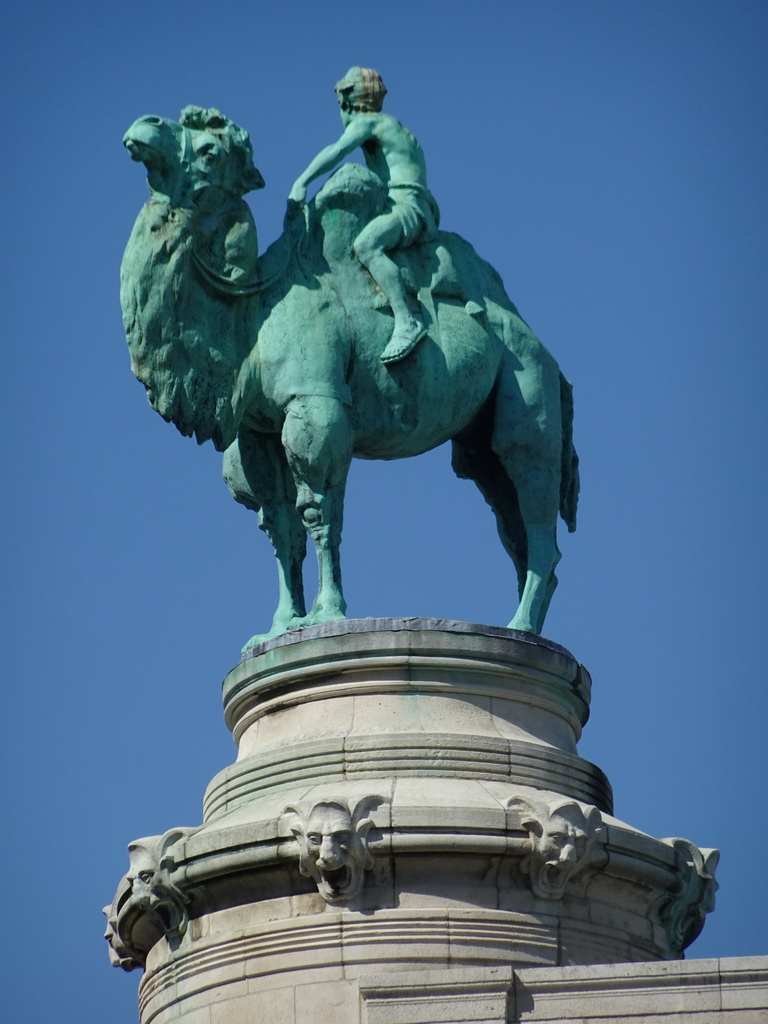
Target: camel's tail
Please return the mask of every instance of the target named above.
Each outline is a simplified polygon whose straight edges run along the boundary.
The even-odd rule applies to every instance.
[[[560,514],[571,533],[576,529],[576,515],[580,485],[578,456],[573,445],[573,391],[572,386],[560,372],[561,417],[562,426],[561,480],[560,489]]]

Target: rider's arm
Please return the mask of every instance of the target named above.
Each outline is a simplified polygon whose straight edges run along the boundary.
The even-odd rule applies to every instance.
[[[333,169],[337,164],[371,137],[372,133],[370,125],[367,118],[357,118],[349,124],[340,138],[334,143],[324,148],[312,161],[296,181],[291,190],[289,198],[301,202],[305,202],[307,185],[321,175]]]

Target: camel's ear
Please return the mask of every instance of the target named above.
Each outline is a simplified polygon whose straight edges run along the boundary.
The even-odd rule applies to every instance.
[[[262,175],[255,166],[247,168],[244,175],[243,186],[244,191],[248,191],[257,190],[265,187],[265,182]]]

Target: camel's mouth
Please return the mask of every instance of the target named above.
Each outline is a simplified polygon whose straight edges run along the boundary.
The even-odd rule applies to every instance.
[[[164,166],[164,160],[160,151],[151,143],[144,140],[133,135],[126,134],[123,140],[123,144],[128,151],[133,161],[142,163],[149,169]]]
[[[125,147],[134,161],[143,162],[147,157],[151,155],[151,151],[148,146],[136,139],[126,136],[123,141]]]

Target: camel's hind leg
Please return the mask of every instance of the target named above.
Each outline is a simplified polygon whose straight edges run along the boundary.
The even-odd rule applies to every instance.
[[[562,436],[559,371],[555,362],[531,334],[520,336],[502,371],[496,398],[496,411],[491,445],[514,486],[526,537],[525,579],[517,611],[508,628],[540,633],[557,580],[554,570],[561,556],[556,541],[556,527],[559,514]]]
[[[223,469],[225,481],[236,500],[258,514],[260,527],[268,536],[274,548],[278,567],[279,601],[269,633],[254,635],[244,646],[246,650],[291,628],[305,615],[302,568],[306,552],[306,532],[301,518],[296,509],[296,489],[279,437],[242,431],[240,436],[225,452]]]
[[[551,599],[557,585],[555,568],[561,556],[556,542],[556,528],[548,522],[528,522],[526,527],[528,542],[528,564],[525,584],[519,606],[515,615],[508,625],[508,628],[532,632],[538,634],[542,632],[545,619]]]
[[[519,596],[522,597],[526,579],[527,557],[527,540],[525,528],[520,512],[515,487],[496,453],[490,448],[491,420],[485,409],[479,420],[452,441],[452,467],[459,478],[473,480],[495,515],[499,536],[505,550],[513,562],[517,574]]]
[[[318,592],[312,609],[299,624],[308,625],[345,619],[346,605],[342,589],[340,550],[346,480],[352,456],[352,433],[345,408],[341,401],[326,396],[296,396],[286,408],[282,439],[288,462],[296,484],[296,507],[315,544],[318,562]]]

